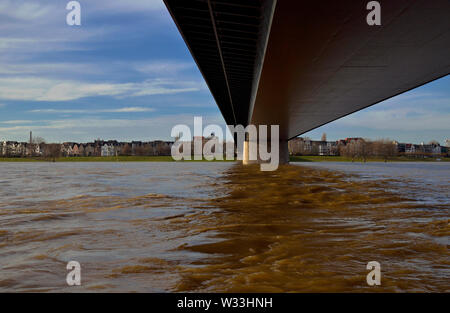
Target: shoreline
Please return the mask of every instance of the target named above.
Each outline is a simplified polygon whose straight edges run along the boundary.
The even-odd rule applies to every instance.
[[[232,162],[234,161],[218,160],[209,161],[205,160],[187,160],[177,161],[173,160],[171,156],[118,156],[116,157],[61,157],[57,158],[53,161],[52,159],[38,158],[0,158],[0,162],[20,163],[31,162],[29,163],[39,162],[60,163],[75,162],[73,163],[94,162],[103,162],[107,163],[116,162]]]
[[[363,158],[355,158],[352,162],[352,158],[341,156],[290,156],[290,162],[333,162],[364,163]],[[400,156],[388,158],[387,163],[394,162],[450,162],[450,157],[443,157],[439,158],[435,157],[423,158],[419,158]],[[382,158],[366,158],[365,162],[369,163],[370,162],[379,162],[383,163],[386,161]]]
[[[53,163],[54,162],[60,163],[69,162],[145,162],[234,162],[237,160],[217,160],[209,161],[204,159],[202,160],[187,160],[177,161],[173,160],[171,156],[119,156],[115,157],[62,157],[58,158],[54,161],[50,159],[38,158],[0,158],[0,163],[4,162],[5,163],[45,162]],[[355,158],[352,162],[351,158],[340,156],[290,156],[290,162],[296,162],[300,163],[307,162],[333,162],[364,163],[361,158]],[[387,163],[394,162],[450,162],[450,158],[446,157],[440,158],[413,158],[400,156],[402,157],[388,158]],[[367,158],[365,162],[385,162],[385,160],[380,158]]]

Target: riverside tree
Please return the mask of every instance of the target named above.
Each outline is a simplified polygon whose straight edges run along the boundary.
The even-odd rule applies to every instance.
[[[53,143],[54,144],[44,144],[44,157],[54,162],[61,156],[61,146],[62,145]]]

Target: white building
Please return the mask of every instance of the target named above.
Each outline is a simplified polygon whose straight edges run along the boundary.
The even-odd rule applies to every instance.
[[[106,142],[101,148],[101,156],[103,157],[116,156],[115,149],[114,145],[110,144],[109,146]]]
[[[319,143],[319,155],[324,156],[329,156],[336,155],[337,153],[337,143],[335,142],[322,141],[320,142]]]
[[[1,143],[1,146],[0,151],[2,156],[21,156],[26,154],[26,143],[22,143],[14,141],[3,141],[3,143]]]
[[[414,154],[416,152],[415,145],[413,144],[405,144],[405,153],[408,154]]]

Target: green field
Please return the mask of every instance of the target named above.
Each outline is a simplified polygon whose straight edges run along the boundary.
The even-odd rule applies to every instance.
[[[55,162],[175,162],[171,156],[119,156],[115,157],[61,157],[56,159]],[[290,162],[352,162],[351,158],[340,156],[290,156]],[[397,157],[389,158],[387,162],[437,162],[437,158],[410,158],[401,156],[403,157]],[[42,158],[0,158],[0,162],[50,162],[54,160]],[[384,162],[384,159],[378,158],[367,158],[365,162]],[[192,160],[190,161],[179,161],[182,162],[209,162],[206,160],[202,160],[198,161]],[[449,162],[450,158],[440,158],[441,161],[445,162]],[[356,158],[353,162],[363,162],[362,158]],[[225,162],[223,161],[212,161],[215,162]],[[233,162],[232,160],[227,162]]]
[[[115,157],[62,157],[56,158],[55,162],[175,162],[171,156],[119,156]],[[0,162],[50,162],[54,160],[42,158],[0,158]],[[207,162],[207,160],[185,160],[180,162]],[[214,161],[217,162],[225,162],[223,161]]]
[[[352,159],[352,158],[340,156],[291,156],[290,159],[291,162],[352,162]],[[416,158],[400,156],[398,157],[393,157],[388,159],[387,162],[437,162],[437,158]],[[385,160],[381,158],[367,158],[365,162],[384,162]],[[353,162],[363,162],[363,158],[354,158]],[[450,161],[450,158],[439,158],[441,161],[448,162]]]

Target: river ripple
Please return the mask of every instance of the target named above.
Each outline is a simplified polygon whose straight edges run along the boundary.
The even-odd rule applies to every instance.
[[[0,163],[0,291],[113,291],[165,292],[170,291],[280,292],[344,292],[449,291],[450,267],[449,249],[450,164],[425,163],[335,164],[318,163],[282,166],[277,172],[260,172],[258,166],[244,167],[231,163]],[[82,287],[68,287],[65,281],[66,265],[69,260],[79,261],[82,267]],[[382,266],[382,285],[370,288],[366,283],[366,263],[377,260]]]

